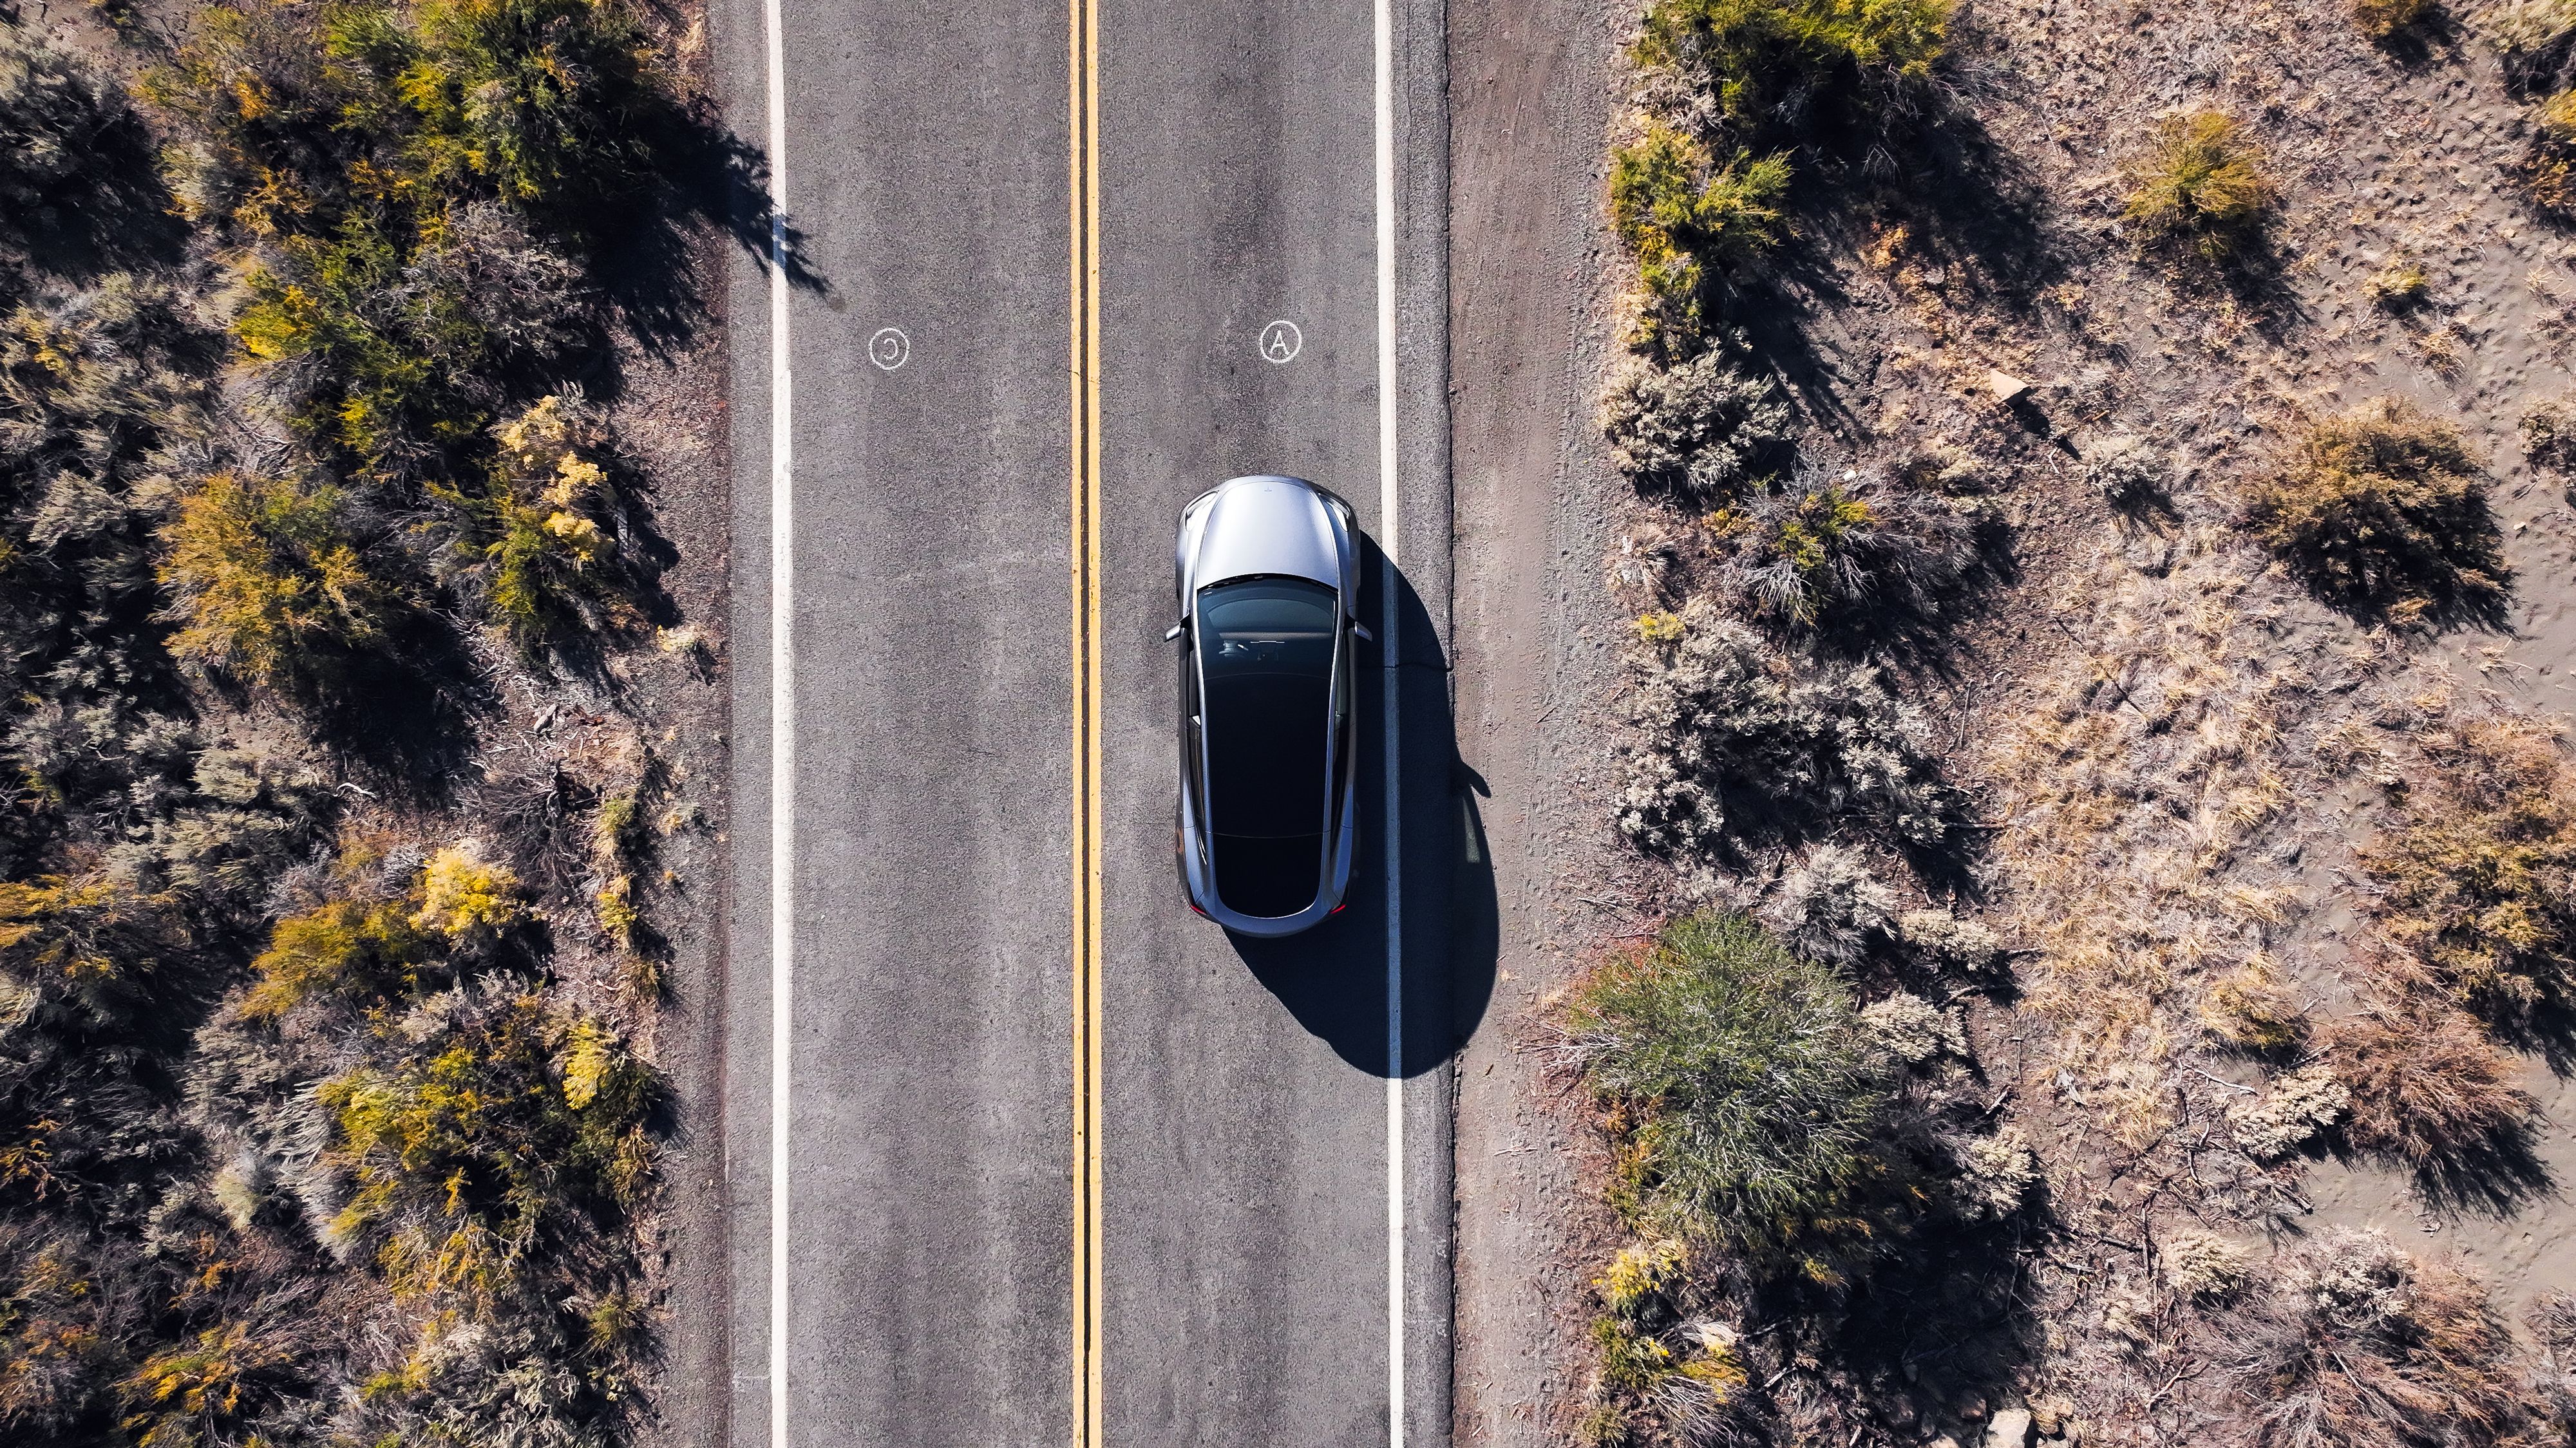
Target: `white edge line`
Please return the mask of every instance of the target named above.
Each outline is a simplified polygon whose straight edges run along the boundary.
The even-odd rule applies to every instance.
[[[776,1448],[789,1445],[788,1378],[792,1017],[792,971],[794,956],[796,704],[793,671],[794,572],[789,281],[786,264],[786,112],[782,0],[764,0],[770,205],[771,461],[770,490],[770,925],[772,1031],[770,1048],[769,1441]]]
[[[1389,1448],[1403,1448],[1405,1437],[1405,1291],[1403,1062],[1399,748],[1400,682],[1398,557],[1401,520],[1398,470],[1396,224],[1392,0],[1375,0],[1373,17],[1380,498],[1380,542],[1385,564],[1383,619],[1385,772],[1387,1089],[1388,1435]]]

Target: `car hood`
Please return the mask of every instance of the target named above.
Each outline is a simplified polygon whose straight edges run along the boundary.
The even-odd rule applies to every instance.
[[[1185,593],[1223,580],[1258,575],[1281,575],[1311,580],[1338,591],[1344,586],[1342,544],[1327,503],[1311,486],[1285,477],[1256,476],[1232,480],[1215,491],[1195,523],[1195,536],[1185,541],[1195,548],[1195,557],[1183,557]]]

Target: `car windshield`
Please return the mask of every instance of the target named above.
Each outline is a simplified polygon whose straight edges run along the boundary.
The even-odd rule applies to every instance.
[[[1219,896],[1232,908],[1257,917],[1292,914],[1312,902],[1319,890],[1322,842],[1329,796],[1326,776],[1338,608],[1335,592],[1311,581],[1267,577],[1226,583],[1201,590],[1195,612],[1202,672],[1209,811]]]

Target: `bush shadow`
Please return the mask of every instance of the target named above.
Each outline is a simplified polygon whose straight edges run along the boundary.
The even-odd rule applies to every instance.
[[[1445,1065],[1476,1031],[1491,999],[1499,947],[1499,905],[1476,800],[1490,792],[1457,753],[1446,656],[1430,614],[1411,584],[1371,543],[1364,545],[1362,619],[1382,619],[1381,590],[1391,574],[1397,587],[1395,633],[1376,642],[1380,660],[1393,654],[1395,668],[1371,667],[1364,644],[1359,704],[1360,768],[1355,806],[1360,820],[1347,910],[1300,936],[1271,940],[1228,934],[1245,967],[1309,1033],[1327,1042],[1343,1061],[1372,1075],[1417,1077]],[[1383,691],[1394,687],[1399,744],[1395,921],[1400,973],[1390,989]]]

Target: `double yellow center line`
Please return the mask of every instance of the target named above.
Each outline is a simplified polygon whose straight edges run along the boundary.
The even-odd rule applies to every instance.
[[[1071,450],[1072,841],[1072,1072],[1071,1437],[1075,1448],[1098,1448],[1102,1441],[1102,902],[1103,864],[1100,534],[1100,260],[1098,48],[1097,0],[1069,0],[1068,56]]]

